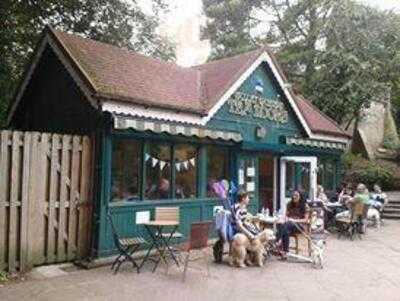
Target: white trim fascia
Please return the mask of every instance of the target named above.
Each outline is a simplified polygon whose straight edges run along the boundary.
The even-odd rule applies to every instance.
[[[179,112],[179,113],[169,110],[160,109],[154,108],[149,108],[140,105],[128,104],[115,101],[105,101],[102,105],[102,111],[106,111],[111,113],[127,115],[139,117],[156,119],[161,120],[192,124],[195,125],[201,125],[201,117],[194,114],[185,113]]]
[[[312,133],[312,132],[303,116],[300,111],[298,107],[289,90],[290,85],[288,85],[288,83],[284,81],[278,70],[271,57],[267,52],[264,52],[266,59],[265,59],[270,67],[281,88],[284,92],[284,93],[296,115],[303,127],[309,137],[311,137]]]
[[[9,124],[13,115],[14,115],[16,109],[25,91],[40,59],[41,58],[45,48],[48,43],[49,39],[48,35],[46,35],[42,40],[42,41],[34,57],[27,73],[25,76],[12,105],[7,117],[7,124]]]
[[[206,125],[206,124],[216,113],[225,103],[240,87],[242,84],[254,71],[264,60],[263,53],[254,61],[254,62],[239,78],[222,96],[206,115],[206,116],[202,118],[202,125]]]
[[[259,65],[263,62],[267,62],[271,69],[281,88],[284,92],[287,99],[288,99],[289,103],[306,132],[309,137],[313,134],[312,133],[305,120],[298,108],[289,90],[288,91],[288,86],[281,76],[271,57],[267,52],[263,52],[254,62],[239,78],[224,94],[218,101],[212,109],[208,112],[207,116],[202,118],[202,124],[205,125],[232,95],[232,94],[236,92],[243,83]]]
[[[321,140],[325,141],[338,142],[343,143],[347,145],[350,141],[352,139],[348,138],[342,138],[334,136],[326,135],[313,134],[309,137],[312,139]]]

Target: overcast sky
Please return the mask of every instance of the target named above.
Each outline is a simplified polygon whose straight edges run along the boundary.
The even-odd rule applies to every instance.
[[[207,59],[210,49],[208,41],[199,41],[200,26],[204,21],[204,17],[202,14],[202,0],[166,0],[169,2],[171,10],[163,27],[162,31],[177,43],[177,63],[181,65],[188,66],[194,65],[202,63]],[[400,12],[400,0],[358,0],[359,2],[383,9],[392,9]]]

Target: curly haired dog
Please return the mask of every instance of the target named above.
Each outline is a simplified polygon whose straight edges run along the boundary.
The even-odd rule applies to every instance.
[[[255,239],[249,240],[247,236],[241,233],[237,233],[233,238],[231,245],[230,260],[230,264],[239,267],[246,267],[245,262],[250,263],[248,264],[254,263],[259,267],[263,266],[264,246],[267,241],[274,239],[273,231],[266,229],[258,234]]]

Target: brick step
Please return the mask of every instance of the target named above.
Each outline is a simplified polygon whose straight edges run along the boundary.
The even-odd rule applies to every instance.
[[[383,219],[389,219],[400,220],[400,214],[385,214],[385,212],[382,216]]]

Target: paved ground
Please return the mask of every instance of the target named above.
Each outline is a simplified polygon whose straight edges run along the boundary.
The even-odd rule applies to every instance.
[[[361,241],[338,240],[334,237],[329,238],[325,254],[327,259],[324,270],[315,270],[308,264],[272,260],[263,268],[254,267],[243,269],[232,268],[226,265],[212,265],[212,277],[207,279],[201,270],[190,270],[186,282],[182,284],[180,270],[171,270],[169,275],[165,275],[164,269],[160,268],[154,275],[150,271],[150,265],[138,276],[127,264],[116,277],[110,273],[109,267],[87,270],[72,271],[63,276],[42,280],[28,280],[24,282],[10,284],[0,288],[0,300],[119,300],[226,300],[329,300],[400,300],[400,241],[399,236],[400,222],[388,222],[380,230],[370,229],[366,238]]]

